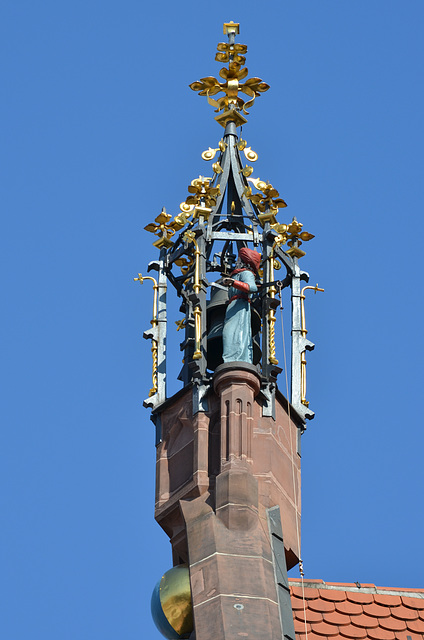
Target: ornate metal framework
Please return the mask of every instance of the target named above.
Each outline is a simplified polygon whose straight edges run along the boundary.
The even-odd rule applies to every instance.
[[[212,161],[212,177],[199,176],[190,183],[186,200],[180,206],[180,212],[173,217],[164,210],[145,229],[158,237],[153,244],[159,249],[159,259],[149,264],[148,270],[158,272],[154,284],[155,301],[152,328],[144,333],[144,337],[152,340],[153,364],[153,387],[144,404],[155,412],[166,399],[166,300],[167,282],[172,285],[181,301],[182,318],[177,321],[177,328],[185,331],[181,347],[184,357],[179,379],[193,388],[195,412],[205,410],[205,396],[213,374],[210,353],[208,362],[208,339],[211,329],[208,311],[219,284],[218,277],[231,274],[238,250],[245,245],[254,248],[262,254],[261,270],[262,286],[253,306],[261,318],[260,338],[261,346],[260,368],[262,383],[263,415],[272,415],[277,377],[281,370],[278,366],[275,326],[275,311],[279,303],[276,295],[286,288],[291,287],[291,404],[304,422],[314,416],[306,399],[305,351],[314,349],[314,344],[307,339],[304,323],[304,289],[300,281],[308,282],[310,276],[299,267],[299,259],[306,254],[299,246],[315,236],[302,230],[302,225],[294,217],[291,222],[277,222],[278,211],[287,206],[275,188],[268,182],[252,177],[253,168],[243,160],[254,163],[258,156],[238,134],[237,128],[246,122],[245,115],[257,96],[268,89],[268,85],[258,78],[246,79],[248,71],[244,66],[247,46],[234,43],[240,26],[235,23],[226,23],[223,28],[229,43],[219,43],[216,60],[229,63],[218,74],[226,81],[221,83],[215,77],[207,77],[189,86],[207,97],[209,103],[215,106],[219,114],[215,119],[225,128],[223,136],[215,148],[210,147],[201,154],[204,161]],[[275,281],[274,269],[285,266],[286,275]],[[216,101],[211,97],[221,92],[225,95]],[[238,93],[246,94],[250,99],[246,103]],[[143,281],[141,274],[135,280]],[[208,301],[209,291],[214,292]]]

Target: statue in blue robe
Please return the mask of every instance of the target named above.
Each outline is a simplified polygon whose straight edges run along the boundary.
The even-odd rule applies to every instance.
[[[229,291],[229,303],[226,310],[223,331],[223,362],[239,361],[253,363],[253,351],[251,321],[250,296],[258,290],[255,278],[261,257],[259,253],[243,247],[239,253],[240,267],[233,271],[230,278],[225,278],[224,283],[230,286]]]

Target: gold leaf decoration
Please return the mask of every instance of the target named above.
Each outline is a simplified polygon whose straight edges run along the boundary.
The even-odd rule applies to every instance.
[[[251,107],[258,96],[269,89],[269,85],[256,76],[246,80],[249,70],[244,66],[246,61],[245,54],[248,50],[246,45],[233,42],[227,43],[218,43],[215,60],[228,65],[228,67],[222,67],[219,72],[219,76],[225,81],[223,82],[212,76],[205,77],[188,85],[192,90],[198,92],[202,96],[206,96],[210,104],[215,107],[218,113],[222,111],[225,112],[216,118],[218,122],[224,126],[230,118],[238,127],[246,121],[240,112],[248,114],[247,109]],[[225,96],[213,101],[212,96],[222,92]],[[239,32],[232,29],[224,30],[225,32],[235,34]],[[238,94],[243,93],[250,99],[246,101]]]

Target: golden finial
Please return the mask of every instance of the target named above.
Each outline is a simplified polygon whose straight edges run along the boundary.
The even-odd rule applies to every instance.
[[[272,224],[271,226],[278,234],[274,244],[279,246],[287,243],[290,248],[287,250],[287,254],[300,258],[304,256],[305,252],[299,248],[303,241],[308,241],[314,238],[314,235],[302,230],[303,224],[297,221],[295,216],[290,224]]]
[[[193,180],[188,188],[189,193],[192,194],[187,197],[184,204],[193,208],[195,219],[201,215],[207,220],[212,210],[212,207],[216,205],[217,198],[220,193],[220,189],[219,184],[216,188],[211,186],[212,178],[201,176],[198,178]],[[217,174],[222,170],[219,163],[214,163],[214,170]]]
[[[262,227],[265,222],[270,222],[271,225],[278,224],[275,217],[279,208],[283,208],[287,206],[286,202],[281,198],[279,198],[279,192],[269,183],[259,179],[247,178],[248,181],[251,182],[260,193],[252,194],[252,190],[250,186],[245,188],[244,195],[256,205],[257,209],[261,212],[258,217]]]
[[[175,229],[173,229],[169,223],[172,217],[172,215],[166,213],[165,207],[163,207],[161,212],[155,219],[155,223],[149,223],[144,229],[160,237],[159,239],[152,244],[160,249],[164,248],[169,248],[174,244],[170,239],[175,233]]]
[[[207,96],[208,102],[216,108],[216,112],[222,112],[215,118],[224,128],[228,122],[232,121],[238,126],[248,122],[241,113],[248,114],[247,109],[252,106],[257,96],[269,89],[269,85],[256,76],[243,82],[249,73],[247,68],[242,69],[245,63],[246,45],[235,43],[235,35],[239,33],[239,23],[224,23],[224,34],[228,35],[229,42],[218,44],[215,60],[219,62],[228,63],[228,68],[222,67],[218,75],[226,81],[221,83],[213,76],[205,77],[189,85],[192,90],[199,92],[199,95]],[[210,97],[222,92],[224,96],[216,100]],[[248,102],[241,98],[240,92],[249,97]]]
[[[224,35],[226,35],[232,33],[239,34],[240,32],[239,26],[240,27],[239,23],[235,23],[232,21],[228,22],[230,23],[224,23],[223,26],[223,31]]]

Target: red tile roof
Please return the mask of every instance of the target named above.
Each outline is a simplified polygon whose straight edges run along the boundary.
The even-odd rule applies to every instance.
[[[342,640],[424,640],[424,589],[397,589],[376,587],[372,584],[363,585],[335,583],[325,583],[321,580],[305,580],[303,586],[299,580],[289,579],[296,636],[296,640],[324,640],[338,637]]]

